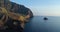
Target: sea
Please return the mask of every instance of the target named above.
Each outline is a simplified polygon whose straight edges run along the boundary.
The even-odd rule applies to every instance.
[[[31,19],[30,20],[27,24],[26,22],[25,25],[24,32],[60,32],[60,16],[35,16]],[[44,20],[44,17],[47,17],[48,19],[49,20]]]

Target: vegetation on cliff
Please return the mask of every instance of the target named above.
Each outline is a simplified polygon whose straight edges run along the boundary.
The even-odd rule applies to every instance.
[[[30,17],[33,17],[33,14],[31,10],[23,5],[20,5],[16,3],[12,2],[11,1],[9,5],[12,6],[8,9],[12,12],[19,13],[19,14],[28,15],[29,13]]]
[[[16,29],[20,29],[23,28],[24,30],[24,25],[27,20],[33,17],[33,14],[31,10],[23,5],[20,5],[16,3],[12,2],[8,0],[0,0],[0,28],[3,29],[5,29],[8,25],[8,29],[13,28],[11,29],[15,29],[16,28]],[[19,28],[19,27],[20,27],[21,28]],[[19,31],[20,31],[21,30],[19,30]],[[14,27],[15,27],[15,28],[14,28]]]

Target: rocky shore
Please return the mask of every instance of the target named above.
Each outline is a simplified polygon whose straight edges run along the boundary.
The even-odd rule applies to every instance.
[[[33,17],[33,14],[31,10],[23,5],[25,5],[17,4],[17,3],[12,2],[10,0],[0,0],[0,8],[2,7],[2,8],[4,8],[4,9],[0,9],[0,10],[7,10],[7,13],[6,13],[6,11],[4,13],[8,14],[8,11],[9,11],[9,13],[10,13],[9,15],[10,15],[10,16],[8,16],[6,15],[4,16],[4,14],[0,14],[0,19],[2,19],[1,23],[3,23],[3,24],[0,24],[1,25],[0,28],[3,25],[4,27],[7,27],[8,30],[14,30],[15,31],[16,29],[20,31],[23,31],[24,28],[23,28],[25,23],[24,20],[27,20]],[[22,16],[19,16],[18,19],[16,14],[16,12],[17,14],[21,14]],[[15,19],[10,18],[10,16],[12,16],[14,18],[15,17]],[[6,19],[7,18],[7,21],[5,22]],[[10,13],[10,12],[13,12],[13,13]],[[13,15],[16,15],[16,16]],[[21,17],[19,18],[19,17]],[[14,14],[15,13],[15,14]],[[11,15],[10,14],[11,14]],[[8,17],[8,18],[7,18]],[[15,19],[16,19],[16,20]],[[20,20],[21,20],[21,21]],[[5,31],[6,31],[6,30]]]

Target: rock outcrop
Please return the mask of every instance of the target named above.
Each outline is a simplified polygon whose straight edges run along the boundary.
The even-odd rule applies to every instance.
[[[20,5],[16,3],[12,2],[8,0],[0,0],[0,7],[4,7],[4,8],[8,10],[6,11],[8,11],[20,14],[24,15],[28,18],[32,18],[33,16],[33,14],[31,10],[23,5]],[[0,8],[0,10],[1,10],[1,9]]]
[[[30,15],[30,18],[33,17],[33,14],[31,10],[23,5],[20,4],[20,5],[16,3],[12,2],[8,0],[0,0],[0,2],[1,2],[5,1],[4,2],[3,4],[2,2],[0,6],[5,6],[6,9],[12,12],[18,13],[26,15]]]
[[[29,19],[33,17],[33,14],[31,10],[23,5],[20,5],[16,3],[12,2],[8,0],[0,0],[0,7],[3,7],[7,9],[7,11],[16,13],[21,14],[25,16],[27,16],[25,17]],[[10,27],[11,29],[11,27],[14,28],[15,26],[13,24],[14,21],[11,19],[9,18],[7,21],[7,23],[5,23],[3,20],[3,22],[1,20],[1,23],[3,23],[4,22],[4,24],[6,24]],[[5,19],[3,15],[5,14],[0,14],[0,19],[3,17],[5,20],[6,16]],[[19,21],[14,20],[16,21],[14,22],[19,22],[17,23],[18,25],[17,24],[18,28],[20,24]],[[25,23],[21,23],[23,24]],[[17,27],[16,29],[18,29]],[[1,9],[0,8],[0,10],[1,10]],[[1,26],[2,26],[3,25],[1,25]],[[24,25],[22,25],[22,26],[23,26]],[[21,26],[20,25],[20,27],[21,27]],[[20,29],[20,28],[19,27],[19,29]]]
[[[12,6],[11,7],[12,11],[11,9],[12,12],[23,14],[26,15],[30,15],[30,18],[33,17],[33,14],[31,10],[23,5],[21,5],[11,2]]]

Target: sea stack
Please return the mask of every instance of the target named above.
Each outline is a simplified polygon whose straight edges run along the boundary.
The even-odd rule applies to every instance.
[[[46,17],[44,17],[44,20],[48,20],[48,18]]]

